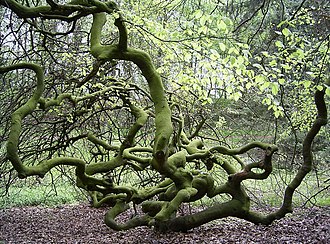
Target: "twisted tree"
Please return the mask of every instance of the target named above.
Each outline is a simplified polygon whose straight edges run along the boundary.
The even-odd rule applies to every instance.
[[[250,179],[259,180],[267,179],[272,172],[272,157],[278,149],[276,145],[255,141],[236,148],[221,145],[220,140],[209,145],[201,138],[206,119],[202,118],[191,134],[187,134],[184,116],[181,112],[180,98],[173,98],[177,95],[166,91],[161,77],[153,63],[153,59],[144,51],[130,46],[130,41],[125,19],[118,6],[113,2],[103,2],[96,0],[76,0],[62,4],[49,0],[44,5],[26,6],[14,0],[0,0],[1,5],[24,20],[23,23],[37,31],[43,39],[40,45],[53,61],[59,62],[55,45],[44,44],[57,36],[70,36],[79,20],[86,16],[93,15],[92,24],[88,33],[89,52],[94,59],[92,68],[83,74],[79,67],[66,71],[53,70],[49,61],[33,56],[27,51],[26,57],[8,61],[4,52],[4,65],[0,67],[0,72],[4,80],[18,79],[16,83],[36,81],[32,86],[33,91],[26,100],[20,101],[11,116],[6,147],[6,156],[21,179],[36,175],[42,177],[57,166],[74,166],[77,186],[89,192],[94,208],[108,203],[109,209],[105,217],[105,224],[115,230],[124,230],[140,226],[149,226],[161,231],[186,231],[216,219],[233,216],[258,224],[269,224],[291,212],[293,194],[311,169],[313,159],[311,149],[314,138],[327,121],[327,111],[324,97],[326,88],[318,89],[315,93],[315,101],[317,116],[303,142],[303,162],[292,182],[286,188],[282,206],[272,213],[264,214],[253,211],[250,207],[250,198],[242,182]],[[213,198],[220,195],[225,195],[229,198],[197,213],[189,213],[184,216],[178,216],[177,212],[182,204],[196,201],[204,197]],[[37,20],[58,20],[72,24],[70,31],[64,32],[44,30]],[[124,171],[138,172],[140,182],[137,186],[122,184],[120,177],[115,181],[113,175]],[[102,35],[107,35],[106,16],[113,16],[118,36],[104,45]],[[118,223],[115,218],[121,213],[137,206],[142,207],[137,215],[123,223]],[[120,72],[129,66],[136,72],[127,79],[117,77],[116,68],[120,66]],[[260,158],[252,162],[245,162],[245,158],[240,156],[256,149],[264,153],[254,154]],[[216,181],[210,172],[215,170],[220,171],[225,175],[223,182]],[[25,70],[33,70],[35,79]],[[90,55],[83,52],[77,58]],[[147,173],[149,182],[143,182]],[[141,82],[146,82],[146,88]]]

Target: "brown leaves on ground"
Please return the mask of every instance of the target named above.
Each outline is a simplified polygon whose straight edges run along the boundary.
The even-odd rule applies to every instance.
[[[187,233],[158,233],[146,227],[141,227],[127,231],[118,232],[110,230],[103,222],[103,218],[107,208],[98,209],[92,208],[86,205],[70,205],[56,208],[30,207],[20,208],[15,208],[4,210],[0,210],[0,242],[9,243],[114,243],[150,243],[154,244],[167,243],[243,243],[329,243],[330,237],[330,208],[315,208],[302,210],[281,220],[280,220],[269,226],[257,226],[248,222],[234,218],[229,218],[216,221],[192,230]],[[122,216],[122,218],[127,218],[127,216]]]

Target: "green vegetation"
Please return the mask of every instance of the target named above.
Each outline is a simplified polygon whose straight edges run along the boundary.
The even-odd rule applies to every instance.
[[[27,206],[46,206],[51,207],[66,204],[78,204],[87,201],[87,195],[78,188],[74,186],[72,176],[67,175],[61,175],[60,171],[56,170],[44,178],[35,177],[17,181],[6,186],[1,189],[1,199],[0,208],[20,207]],[[2,186],[6,183],[2,181]]]
[[[19,187],[11,186],[6,196],[1,197],[1,201],[0,208],[22,207],[27,206],[44,206],[51,207],[66,204],[77,204],[87,200],[82,197],[81,192],[77,192],[70,184],[65,184],[61,185],[59,183],[56,187],[55,191],[52,186],[46,185],[39,185],[41,186],[34,185],[30,186],[26,185]]]

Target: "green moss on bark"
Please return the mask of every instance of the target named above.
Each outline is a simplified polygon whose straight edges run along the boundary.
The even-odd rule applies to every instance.
[[[166,161],[168,156],[168,145],[173,129],[171,119],[171,112],[166,98],[164,89],[160,75],[157,72],[151,60],[149,55],[141,50],[130,48],[122,48],[122,45],[101,45],[101,37],[102,29],[106,21],[106,17],[104,13],[93,14],[93,22],[91,30],[91,44],[90,49],[93,56],[100,60],[108,60],[117,59],[130,61],[134,63],[139,67],[148,83],[151,97],[155,108],[155,121],[156,131],[154,147],[154,153],[157,164],[163,164],[163,161]],[[120,26],[119,30],[121,38],[124,39],[123,35],[126,33],[126,28],[117,21],[117,26]],[[157,155],[162,155],[162,157],[157,157]]]

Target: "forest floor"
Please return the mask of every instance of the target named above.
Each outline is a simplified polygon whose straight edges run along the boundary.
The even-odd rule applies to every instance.
[[[103,218],[107,208],[94,209],[84,204],[80,205],[67,205],[53,208],[35,207],[12,208],[4,210],[0,210],[0,243],[112,243],[118,244],[123,243],[150,243],[154,244],[167,243],[244,243],[330,243],[330,208],[319,208],[299,209],[293,214],[288,215],[286,218],[279,220],[269,226],[254,225],[245,221],[234,218],[229,218],[218,220],[194,229],[186,233],[158,233],[146,227],[141,227],[131,230],[118,232],[110,230],[103,222]],[[121,216],[121,218],[126,218],[129,216]]]

